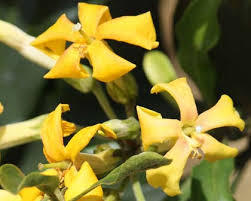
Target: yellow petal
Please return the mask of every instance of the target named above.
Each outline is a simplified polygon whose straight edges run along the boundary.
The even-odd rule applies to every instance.
[[[75,124],[64,120],[62,120],[61,123],[62,128],[64,132],[63,133],[64,137],[71,135],[76,129],[76,128]]]
[[[86,69],[82,68],[80,64],[81,54],[82,49],[80,44],[73,43],[68,49],[64,51],[64,52],[59,58],[56,63],[54,67],[43,77],[48,79],[61,78],[84,78],[89,77],[89,74],[84,70]]]
[[[97,182],[98,180],[96,176],[88,163],[89,162],[84,162],[80,170],[77,174],[69,187],[66,191],[65,196],[65,200],[68,201],[70,200],[74,197],[78,195],[89,187],[93,184]],[[85,195],[77,201],[102,201],[103,193],[102,188],[99,186]]]
[[[92,138],[97,132],[100,128],[100,124],[97,124],[97,125],[86,127],[82,129],[76,134],[73,136],[69,142],[66,147],[66,151],[69,158],[71,158],[72,161],[74,161],[76,157],[80,152],[80,151],[86,147]]]
[[[22,197],[23,201],[35,201],[36,198],[43,194],[38,188],[34,187],[26,187],[28,188],[23,188],[19,193],[20,196]]]
[[[238,113],[233,106],[233,102],[231,98],[230,97],[226,95],[222,95],[220,99],[215,106],[199,115],[198,119],[196,121],[196,126],[200,126],[202,132],[206,132],[207,131],[215,128],[229,126],[233,126],[238,128],[242,131],[244,129],[245,123],[240,117]]]
[[[4,110],[4,108],[2,104],[1,103],[0,101],[0,115]]]
[[[101,41],[95,40],[96,41],[92,42],[90,46],[88,46],[88,58],[90,62],[93,67],[93,77],[99,80],[104,82],[108,82],[116,79],[127,73],[133,69],[134,67],[135,69],[135,64],[132,63],[122,58],[117,55],[111,50]]]
[[[48,169],[40,173],[43,175],[50,176],[58,176],[59,175],[57,170],[53,168],[49,169]]]
[[[64,130],[63,132],[61,114],[66,111],[70,110],[69,105],[65,104],[59,104],[55,110],[48,115],[43,124],[41,132],[41,136],[44,147],[44,151],[50,160],[55,161],[53,162],[65,160],[66,159],[65,148],[63,142]]]
[[[180,179],[183,173],[184,168],[188,158],[192,150],[192,149],[189,144],[184,137],[180,137],[175,145],[165,156],[166,158],[171,159],[172,159],[172,162],[168,165],[160,167],[161,168],[147,170],[146,173],[148,183],[155,188],[161,187],[166,194],[170,196],[174,196],[181,193],[180,189],[179,184]]]
[[[103,132],[106,138],[107,137],[113,139],[117,139],[117,136],[114,132],[114,131],[104,124],[101,124],[101,129]]]
[[[141,128],[142,141],[144,150],[147,150],[149,146],[155,144],[168,143],[170,148],[175,142],[180,135],[181,133],[181,128],[182,124],[180,121],[172,119],[162,119],[161,114],[145,108],[137,106],[137,112]]]
[[[5,190],[0,189],[0,200],[3,201],[22,201],[21,197],[19,195],[15,195]]]
[[[73,166],[71,166],[71,168],[67,170],[66,171],[64,179],[64,183],[67,188],[69,188],[77,175],[77,173],[78,173],[76,168],[73,164]]]
[[[229,158],[233,158],[233,157],[237,156],[238,152],[239,151],[235,148],[230,147],[221,143],[211,136],[207,134],[199,134],[195,136],[197,137],[196,138],[201,144],[201,148],[205,155],[205,159],[211,162],[218,160]]]
[[[114,40],[126,42],[135,45],[140,46],[149,50],[158,47],[158,43],[159,44],[156,40],[156,34],[150,11],[145,13],[135,16],[125,16],[113,19],[106,22],[100,25],[97,30],[97,38],[101,40],[102,39],[112,39]]]
[[[163,83],[157,84],[151,89],[151,93],[156,93],[164,91],[167,91],[174,98],[178,105],[180,110],[181,121],[185,124],[191,125],[196,119],[198,115],[197,110],[197,109],[193,96],[192,92],[188,84],[187,83],[186,78],[180,78],[168,83]]]
[[[109,9],[107,6],[91,4],[83,3],[78,3],[78,11],[79,19],[82,25],[83,31],[88,35],[92,37],[95,37],[97,26],[98,28],[98,25],[103,23],[109,20],[111,20],[111,16],[109,10]]]
[[[62,14],[56,22],[55,24],[50,27],[50,28],[40,35],[33,41],[32,41],[31,45],[41,50],[45,53],[49,54],[50,52],[59,55],[64,51],[65,47],[65,43],[66,41],[77,42],[83,42],[83,38],[79,32],[74,30],[74,24],[67,18],[65,14]]]

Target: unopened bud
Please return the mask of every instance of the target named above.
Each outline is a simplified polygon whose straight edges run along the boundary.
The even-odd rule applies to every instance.
[[[125,105],[129,103],[130,102],[135,101],[136,98],[138,94],[138,87],[135,78],[130,74],[129,74],[124,75],[124,76],[106,84],[106,88],[108,93],[113,100],[118,103]]]
[[[130,118],[123,120],[115,119],[104,122],[104,124],[113,130],[116,134],[118,139],[134,139],[138,136],[140,132],[140,128],[139,123],[134,117],[130,117]]]

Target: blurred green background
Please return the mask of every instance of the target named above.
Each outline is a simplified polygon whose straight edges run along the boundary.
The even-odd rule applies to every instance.
[[[74,89],[62,80],[46,80],[42,78],[46,70],[25,59],[14,50],[0,43],[0,100],[6,109],[0,117],[0,125],[24,120],[52,111],[58,103],[69,103],[72,110],[63,117],[81,125],[90,125],[108,120],[106,116],[98,104],[93,94],[82,94]],[[212,64],[208,70],[200,69],[197,73],[196,69],[185,70],[196,81],[207,80],[209,76],[213,76],[210,83],[203,83],[203,90],[209,86],[211,92],[203,91],[204,94],[211,93],[213,104],[223,93],[231,96],[242,116],[247,119],[251,112],[251,96],[250,89],[251,85],[250,72],[251,64],[250,60],[251,46],[251,0],[222,0],[217,14],[220,31],[219,41],[214,48],[210,50],[209,57]],[[63,12],[73,21],[77,23],[77,3],[82,1],[75,0],[67,0],[63,1],[57,0],[0,0],[0,19],[13,23],[31,35],[36,36],[48,28]],[[146,50],[128,44],[110,41],[110,43],[115,52],[121,56],[136,64],[137,68],[132,72],[139,84],[139,93],[137,104],[160,112],[165,116],[170,115],[177,118],[179,114],[160,96],[154,96],[149,94],[151,86],[142,71],[142,60]],[[126,15],[136,15],[150,10],[152,14],[157,33],[157,40],[161,42],[158,50],[167,51],[165,44],[166,36],[164,30],[166,12],[159,8],[164,5],[164,1],[150,0],[143,1],[129,0],[99,0],[82,2],[87,2],[105,4],[109,6],[112,16],[116,17]],[[26,173],[36,169],[38,163],[46,161],[42,153],[42,145],[40,141],[16,147],[2,152],[2,163],[13,163],[17,165]],[[144,183],[147,200],[163,200],[165,196],[159,190],[155,191]],[[239,156],[236,161],[237,167],[243,167],[250,158],[250,145]],[[175,23],[179,21],[190,0],[184,0],[179,3],[175,16]],[[122,106],[113,103],[116,112],[120,118],[125,118]],[[124,198],[124,200],[133,200],[130,188],[129,188]],[[209,108],[207,104],[199,103],[201,109]],[[176,35],[177,48],[179,48],[179,39]],[[246,129],[246,136],[250,136],[249,129]],[[246,137],[249,145],[250,140]]]

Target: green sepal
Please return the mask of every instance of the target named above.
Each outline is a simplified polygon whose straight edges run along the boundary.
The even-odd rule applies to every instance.
[[[131,157],[122,164],[109,173],[108,175],[94,184],[77,196],[71,199],[70,201],[76,201],[89,192],[94,189],[98,186],[103,185],[112,185],[117,183],[121,181],[130,175],[153,168],[157,168],[164,165],[167,165],[172,161],[168,159],[157,153],[153,152],[144,152],[137,155],[135,155]]]
[[[65,78],[64,81],[65,81],[69,84],[74,88],[83,93],[87,93],[91,91],[93,86],[94,81],[91,75],[89,76],[91,77],[76,79],[78,78]],[[92,71],[89,67],[85,65],[81,65],[90,75],[92,72]]]

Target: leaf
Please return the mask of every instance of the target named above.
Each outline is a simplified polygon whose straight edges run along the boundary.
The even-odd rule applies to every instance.
[[[181,65],[187,73],[189,73],[198,85],[201,90],[204,97],[209,103],[213,102],[215,98],[214,89],[215,91],[215,73],[213,69],[213,65],[209,58],[208,53],[217,43],[220,35],[219,26],[217,22],[217,12],[222,0],[192,0],[189,5],[186,9],[183,16],[177,24],[176,29],[179,49],[178,50],[178,54],[179,60]]]
[[[164,82],[169,82],[177,78],[177,76],[174,70],[173,66],[170,61],[167,55],[166,56],[163,52],[156,50],[148,52],[144,55],[143,62],[143,68],[146,76],[150,83],[153,85]]]
[[[9,164],[5,164],[7,165],[2,165],[0,168],[0,183],[2,187],[3,188],[8,191],[15,194],[17,193],[17,188],[20,183],[21,183],[25,176],[24,175],[19,168],[18,169],[15,165]]]
[[[168,159],[157,153],[153,152],[144,152],[137,155],[135,155],[129,158],[129,159],[119,166],[112,171],[106,176],[91,186],[83,192],[77,196],[70,200],[71,201],[76,201],[81,198],[81,197],[95,188],[100,185],[112,185],[119,182],[124,179],[128,176],[151,168],[156,168],[165,165],[169,164],[171,161]]]
[[[191,200],[196,201],[202,201],[200,200],[207,201],[232,201],[234,200],[231,193],[230,189],[229,178],[234,168],[234,159],[226,159],[224,160],[223,160],[212,163],[205,161],[204,161],[199,165],[193,169],[192,176],[192,186],[191,184],[192,190],[191,188],[192,193]]]
[[[58,186],[59,184],[59,180],[57,176],[50,176],[44,175],[38,172],[34,172],[29,174],[25,177],[21,170],[14,165],[10,164],[5,164],[0,167],[0,183],[2,187],[6,190],[12,192],[10,193],[16,194],[21,190],[26,187],[31,187],[35,186],[48,195],[52,197],[55,197],[54,192]]]

